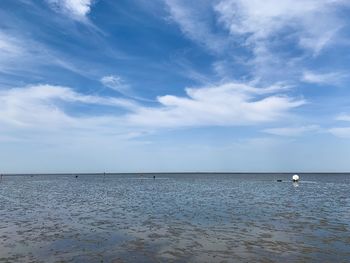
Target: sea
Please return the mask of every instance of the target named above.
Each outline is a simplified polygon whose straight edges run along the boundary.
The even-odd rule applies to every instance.
[[[266,173],[256,174],[185,173],[179,174],[158,173],[154,174],[65,174],[4,175],[0,182],[0,262],[183,262],[350,262],[350,174],[299,174],[300,180],[297,184],[291,181],[293,173],[273,174]]]

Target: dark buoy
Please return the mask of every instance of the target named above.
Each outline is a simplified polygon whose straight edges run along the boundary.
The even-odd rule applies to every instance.
[[[75,178],[78,178],[78,175],[76,175]]]

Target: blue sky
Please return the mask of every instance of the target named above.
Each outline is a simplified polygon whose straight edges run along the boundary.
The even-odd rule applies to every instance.
[[[208,0],[196,1],[174,0],[36,0],[1,0],[0,8],[0,172],[130,172],[175,171],[350,171],[350,91],[349,87],[350,45],[350,2],[346,0],[264,0]]]

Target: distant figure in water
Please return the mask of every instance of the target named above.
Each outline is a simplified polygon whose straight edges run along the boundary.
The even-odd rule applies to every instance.
[[[153,179],[155,179],[156,178],[154,174]]]
[[[78,178],[78,175],[76,175],[75,178]]]

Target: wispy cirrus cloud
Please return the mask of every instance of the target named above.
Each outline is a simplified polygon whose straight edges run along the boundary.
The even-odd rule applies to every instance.
[[[306,125],[308,126],[290,127],[286,127],[272,128],[263,130],[263,132],[268,133],[273,135],[284,136],[295,137],[304,135],[305,133],[316,132],[320,130],[320,127],[317,125]]]
[[[329,129],[328,128],[328,132],[335,136],[340,138],[349,139],[350,137],[350,127],[348,126],[342,127],[333,127]],[[347,122],[350,122],[350,114],[344,113],[342,113],[335,117],[335,119],[338,121]]]
[[[330,128],[328,131],[335,136],[341,138],[349,139],[350,137],[350,127],[333,127],[335,128]]]
[[[224,72],[226,76],[232,76],[235,67],[230,66],[233,60],[235,65],[239,64],[241,69],[245,66],[252,69],[247,72],[254,78],[272,83],[279,80],[285,80],[296,79],[300,73],[300,66],[307,57],[317,57],[327,47],[337,42],[339,32],[346,23],[337,13],[345,6],[349,6],[348,1],[338,0],[316,0],[296,1],[288,0],[284,1],[274,0],[261,1],[257,0],[229,0],[207,1],[202,2],[200,6],[189,1],[173,0],[167,0],[166,3],[169,9],[171,19],[177,23],[185,36],[212,51],[222,55],[214,64],[215,69],[219,69],[220,73]]]
[[[54,68],[51,73],[59,69],[72,73],[84,78],[90,79],[95,81],[99,76],[101,74],[96,70],[91,70],[92,68],[96,68],[97,61],[90,61],[87,64],[86,60],[78,55],[66,53],[65,50],[58,49],[45,42],[36,39],[26,34],[20,34],[20,32],[16,30],[8,30],[0,29],[0,73],[11,75],[16,75],[20,77],[25,77],[42,80],[47,78],[47,67]],[[105,82],[111,88],[117,89],[117,86],[120,92],[128,90],[128,84],[118,76],[106,76]],[[121,55],[123,59],[127,59],[127,56],[111,52],[110,51],[107,45],[105,49],[109,56],[118,59]],[[102,71],[106,69],[100,64],[98,64]],[[101,42],[100,45],[105,45],[105,42]],[[119,84],[117,85],[117,78],[119,78]],[[4,84],[6,79],[7,78],[3,78]],[[114,77],[114,80],[110,79]]]
[[[216,31],[213,24],[211,23],[210,18],[212,14],[211,5],[211,1],[204,0],[200,5],[194,5],[191,2],[182,0],[164,0],[169,10],[170,15],[169,19],[174,22],[178,24],[183,34],[192,40],[204,46],[210,50],[219,53],[223,51],[227,45],[227,39],[225,35],[219,35]]]
[[[20,35],[0,30],[0,72],[5,73],[27,75],[22,72],[30,73],[33,76],[40,73],[39,68],[47,65],[60,67],[81,75],[87,76],[87,72],[83,70],[74,63],[73,63],[72,59],[68,58],[63,54],[33,39]]]
[[[106,75],[108,76],[103,76],[100,80],[101,82],[104,86],[116,91],[121,92],[119,93],[124,94],[130,90],[130,86],[127,84],[123,78],[117,75]]]
[[[13,36],[0,30],[0,55],[1,59],[0,64],[0,72],[5,72],[9,70],[14,67],[15,67],[16,63],[16,59],[20,57],[25,58],[25,55],[28,53],[26,48],[24,47],[23,46],[21,41]]]
[[[350,123],[350,114],[343,113],[339,115],[336,117],[336,120],[341,121],[349,121]]]
[[[285,1],[271,0],[266,1],[250,0],[221,0],[214,7],[218,15],[218,21],[228,30],[231,37],[238,40],[238,43],[250,51],[253,55],[249,60],[249,65],[253,68],[254,76],[264,81],[282,79],[292,81],[297,77],[300,67],[304,62],[306,57],[317,57],[328,46],[335,42],[337,38],[337,34],[343,25],[343,22],[337,14],[338,10],[344,5],[344,1],[339,0],[331,1],[320,1],[316,0],[296,1],[289,0]]]
[[[241,35],[246,36],[246,43],[256,45],[261,41],[265,41],[278,34],[285,33],[289,30],[291,34],[297,33],[296,36],[300,46],[310,49],[317,53],[330,41],[341,24],[336,14],[336,8],[344,4],[343,0],[325,1],[312,0],[300,1],[284,0],[286,1],[270,0],[262,2],[258,0],[222,0],[215,5],[215,9],[219,15],[219,19],[229,31],[232,35]]]
[[[195,41],[202,42],[210,47],[219,49],[226,45],[228,41],[233,42],[240,42],[244,45],[249,45],[253,47],[257,45],[262,45],[264,41],[271,41],[270,37],[274,37],[273,41],[276,41],[276,37],[286,35],[294,36],[301,47],[312,50],[316,53],[320,52],[328,43],[332,41],[336,34],[343,24],[337,15],[337,11],[344,6],[348,6],[348,2],[341,0],[325,0],[321,1],[315,0],[297,1],[287,0],[283,1],[273,0],[269,0],[262,2],[258,0],[229,0],[205,1],[199,6],[187,1],[177,0],[165,0],[166,3],[169,8],[172,20],[178,23],[184,34]],[[220,27],[228,31],[229,35],[220,35],[223,31],[217,30]]]
[[[342,83],[344,79],[348,77],[348,75],[343,72],[320,73],[311,71],[305,71],[303,72],[302,81],[304,82],[316,84],[323,85],[327,84],[336,86]]]
[[[21,47],[21,43],[15,38],[12,36],[1,31],[0,32],[0,54],[3,59],[5,56],[9,56],[8,57],[21,55],[23,52],[23,48]]]
[[[156,101],[148,99],[139,96],[135,94],[135,92],[132,88],[131,86],[125,79],[118,75],[106,75],[101,78],[100,81],[104,86],[112,90],[116,91],[120,94],[133,100],[141,101],[154,102]]]
[[[62,13],[67,15],[73,19],[78,20],[85,20],[88,14],[89,14],[94,3],[94,0],[47,0],[51,7],[56,10]]]

